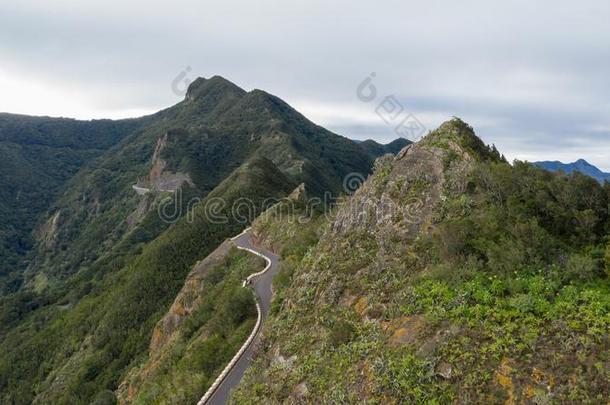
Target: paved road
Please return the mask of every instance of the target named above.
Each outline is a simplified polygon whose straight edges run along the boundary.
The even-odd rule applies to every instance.
[[[279,269],[278,263],[280,257],[269,251],[252,245],[250,230],[235,238],[233,241],[238,247],[252,250],[268,258],[270,262],[270,267],[266,272],[251,280],[250,284],[253,288],[258,298],[263,322],[268,316],[272,294],[272,281]],[[251,362],[252,352],[254,345],[258,341],[260,333],[260,329],[255,338],[225,378],[205,404],[208,405],[222,405],[226,404],[232,390],[238,385]]]

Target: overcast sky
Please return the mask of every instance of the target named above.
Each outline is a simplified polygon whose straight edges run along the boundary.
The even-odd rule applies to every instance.
[[[582,157],[610,172],[610,1],[588,1],[380,1],[245,1],[171,1],[156,5],[152,1],[0,0],[0,111],[76,118],[127,117],[150,113],[180,101],[183,80],[221,75],[248,90],[259,88],[281,97],[315,122],[349,138],[388,141],[396,137],[394,121],[387,123],[375,111],[387,95],[430,130],[455,114],[471,124],[486,143],[495,143],[510,159],[572,161]],[[361,101],[356,89],[372,73],[376,74],[371,83],[377,91],[372,101]]]

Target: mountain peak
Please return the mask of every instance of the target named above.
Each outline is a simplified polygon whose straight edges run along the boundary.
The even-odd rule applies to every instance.
[[[467,123],[460,118],[455,116],[454,116],[440,125],[437,131],[461,131],[471,133],[474,137],[474,129]]]
[[[425,145],[446,148],[458,148],[468,152],[471,156],[477,160],[501,160],[501,156],[495,148],[488,147],[475,133],[472,127],[458,117],[451,117],[453,118],[443,123],[435,130],[430,132],[422,141]]]
[[[465,140],[477,138],[472,127],[459,118],[453,116],[453,118],[443,123],[436,129],[430,132],[424,139],[430,142],[447,141],[451,140],[460,144]]]
[[[185,99],[189,101],[212,97],[217,98],[229,95],[241,96],[247,93],[244,90],[230,81],[219,75],[215,75],[208,79],[202,77],[198,77],[189,85]]]
[[[281,99],[262,90],[257,89],[241,94],[238,101],[232,105],[230,113],[222,117],[224,122],[231,121],[247,122],[250,124],[259,124],[268,125],[271,123],[276,126],[281,122],[297,121],[303,118],[300,114]]]

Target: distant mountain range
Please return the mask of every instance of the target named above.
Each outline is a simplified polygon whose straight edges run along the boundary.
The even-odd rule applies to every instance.
[[[567,164],[557,161],[550,161],[534,162],[533,164],[544,169],[555,172],[562,171],[568,174],[575,172],[579,172],[594,178],[602,183],[605,181],[610,181],[610,173],[603,172],[583,159],[580,159],[575,162]]]

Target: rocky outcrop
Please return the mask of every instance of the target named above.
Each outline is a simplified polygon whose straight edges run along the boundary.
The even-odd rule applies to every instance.
[[[415,240],[423,235],[433,232],[439,220],[439,215],[446,200],[461,194],[466,190],[469,174],[474,168],[475,159],[470,151],[456,140],[456,136],[448,135],[456,124],[451,122],[432,133],[418,143],[408,145],[395,156],[387,155],[380,158],[376,161],[374,173],[339,210],[332,226],[332,231],[323,237],[329,245],[338,238],[349,238],[351,234],[364,236],[377,246],[374,267],[367,270],[375,274],[415,256],[411,248]]]
[[[430,359],[460,331],[450,322],[431,322],[423,315],[403,310],[414,293],[409,282],[427,269],[425,239],[442,224],[446,202],[464,193],[477,161],[487,158],[477,150],[485,151],[470,128],[459,120],[451,120],[418,143],[406,146],[395,156],[387,155],[377,159],[373,173],[350,198],[341,203],[321,237],[298,264],[293,265],[291,285],[281,293],[284,300],[273,330],[263,344],[267,349],[258,363],[258,367],[242,385],[242,397],[238,392],[235,403],[251,398],[256,390],[251,388],[264,386],[267,391],[253,401],[260,401],[272,397],[279,402],[302,403],[329,403],[341,398],[350,403],[410,403],[407,397],[389,397],[381,382],[397,378],[390,370],[389,353],[413,352],[412,364],[397,367],[407,368],[419,362],[430,362],[428,373],[435,379],[450,380],[454,378],[456,365],[449,359]],[[256,236],[269,247],[278,238],[272,234],[285,233],[286,225],[255,225]],[[303,368],[285,366],[286,360],[297,356],[296,365],[307,363]],[[315,383],[321,380],[329,384],[323,387]]]
[[[273,252],[280,252],[286,241],[280,241],[270,237],[275,232],[270,232],[267,228],[282,219],[286,220],[291,217],[293,221],[299,221],[299,218],[305,218],[308,214],[306,205],[310,203],[305,184],[301,182],[289,195],[270,207],[259,216],[252,224],[252,231],[251,236],[256,245],[264,247]],[[287,226],[283,231],[290,232]]]
[[[151,207],[153,202],[153,198],[147,197],[140,199],[137,206],[133,212],[128,216],[126,220],[129,230],[131,230],[142,222],[146,215],[149,211]]]
[[[183,183],[187,183],[193,186],[193,183],[188,173],[174,172],[166,171],[167,162],[161,158],[162,151],[167,147],[169,134],[168,132],[164,136],[158,139],[152,158],[152,167],[149,173],[148,180],[151,190],[162,191],[168,191],[173,192],[177,190]]]
[[[347,209],[340,210],[333,226],[334,233],[344,234],[357,229],[366,229],[377,235],[395,235],[409,238],[430,227],[433,222],[434,213],[444,199],[444,193],[460,193],[465,190],[467,174],[472,167],[474,160],[463,146],[451,140],[444,144],[438,141],[445,135],[446,128],[442,127],[419,143],[408,145],[394,157],[388,154],[376,161],[374,175],[360,188],[349,202]],[[451,163],[451,170],[447,170],[447,165]]]
[[[305,186],[305,183],[301,183],[296,189],[292,191],[290,195],[286,198],[292,201],[306,203],[308,198]]]
[[[174,172],[167,170],[167,161],[161,158],[163,150],[167,147],[170,133],[166,133],[158,139],[152,157],[152,166],[145,180],[140,180],[132,187],[138,195],[144,195],[150,192],[174,192],[184,184],[194,185],[193,181],[188,173],[178,172]]]
[[[61,217],[61,211],[57,211],[43,224],[36,230],[35,234],[36,238],[42,246],[47,249],[54,249],[57,243],[57,233]]]

